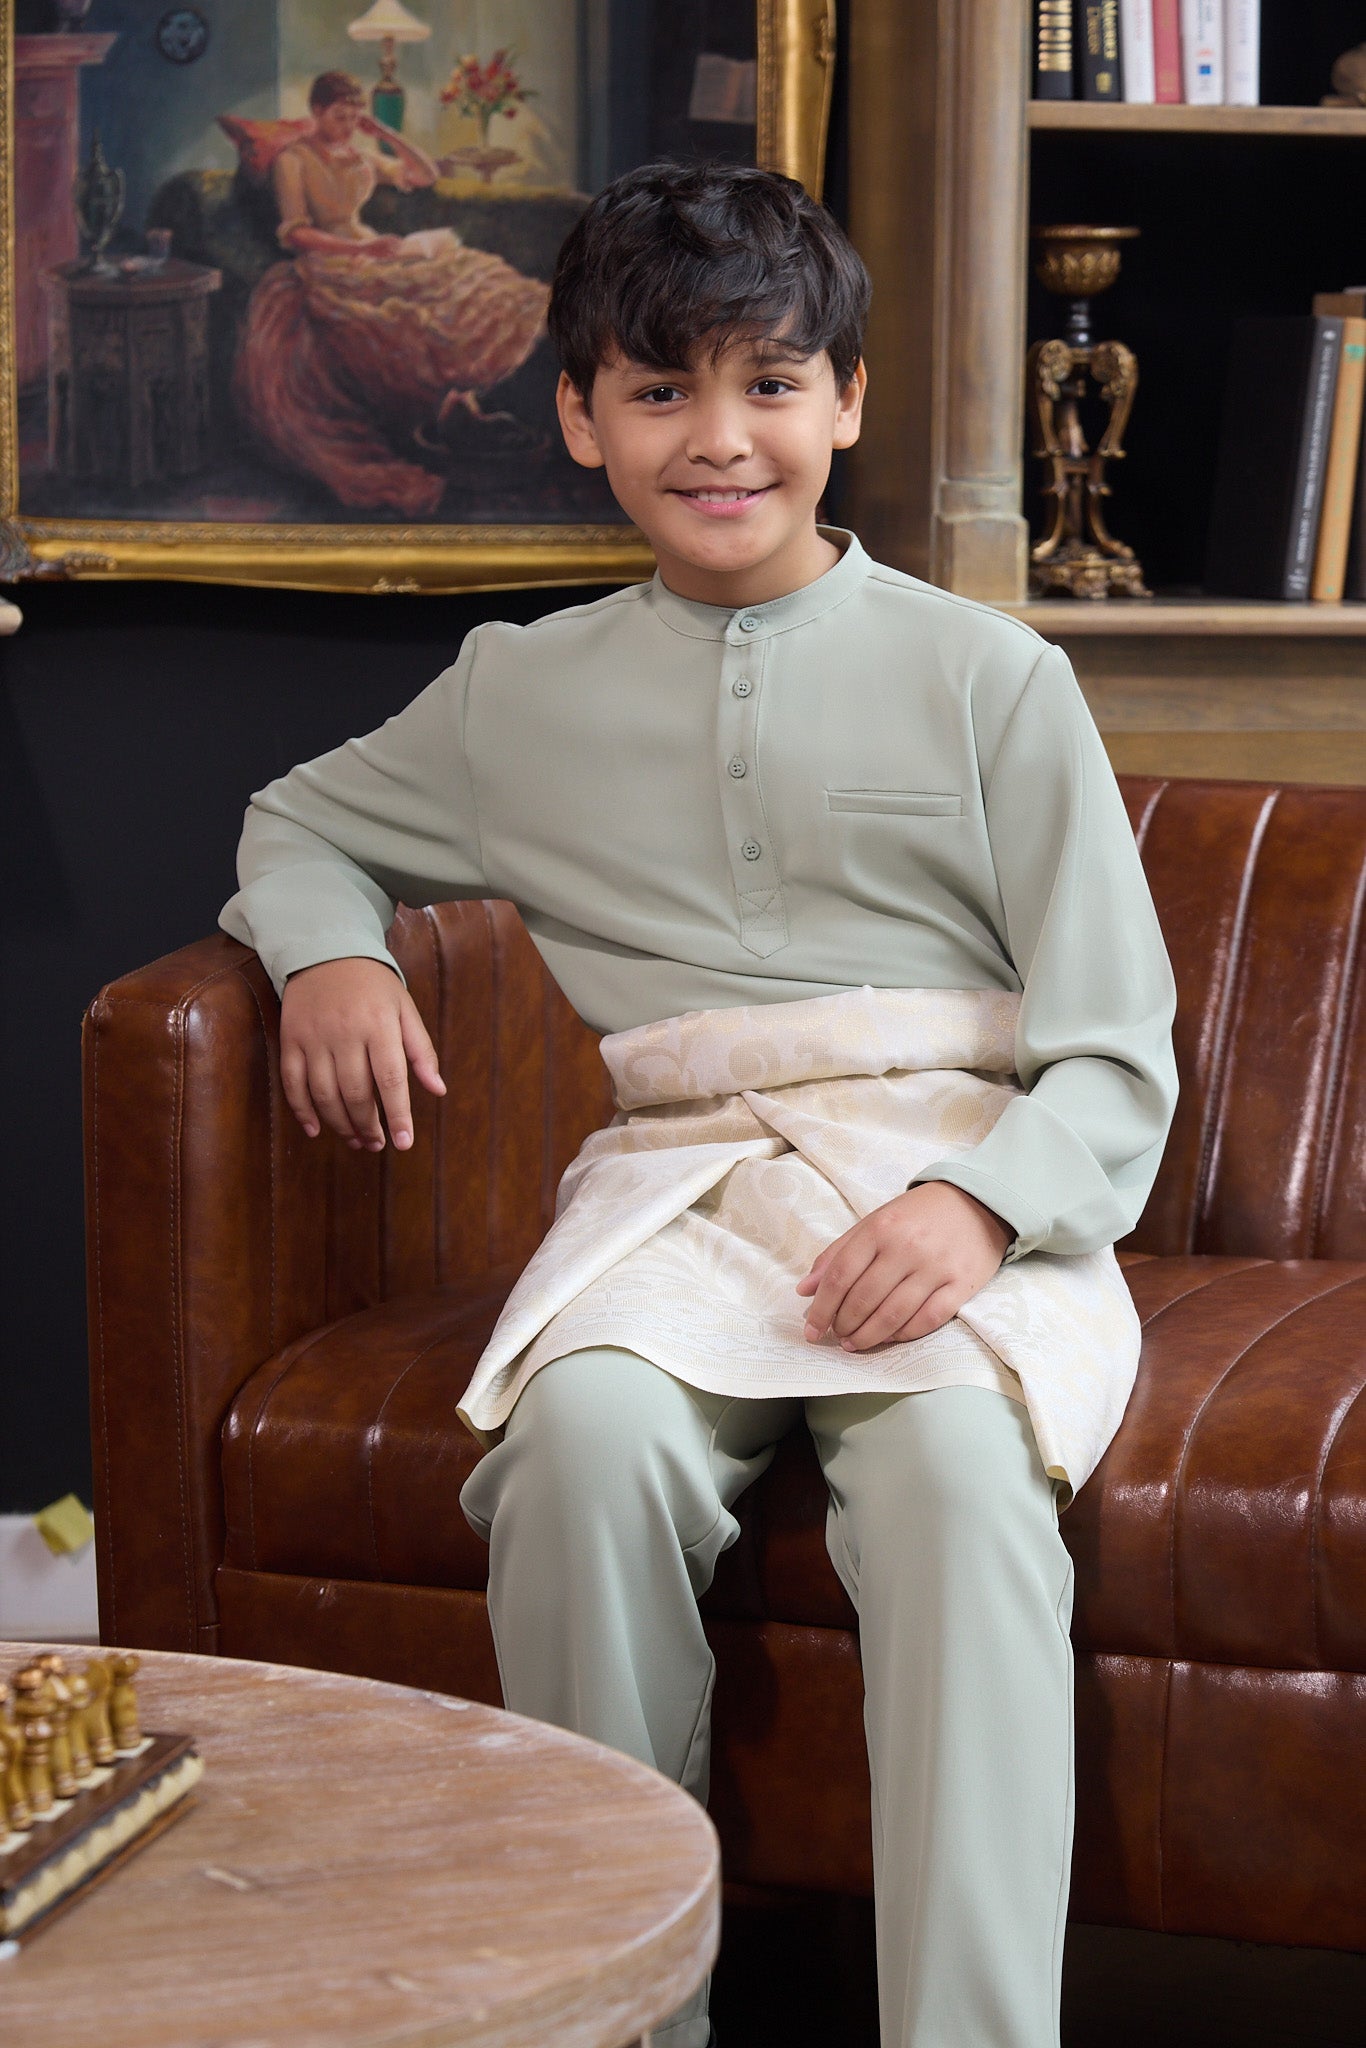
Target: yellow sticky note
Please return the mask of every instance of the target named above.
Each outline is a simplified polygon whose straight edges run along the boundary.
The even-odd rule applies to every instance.
[[[85,1548],[95,1535],[95,1527],[92,1516],[77,1496],[72,1493],[51,1504],[34,1516],[34,1525],[53,1555],[71,1555]]]

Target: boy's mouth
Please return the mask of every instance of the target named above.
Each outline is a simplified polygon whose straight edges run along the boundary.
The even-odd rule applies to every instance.
[[[772,486],[749,488],[701,488],[689,490],[680,490],[674,493],[705,514],[711,516],[734,516],[765,497]]]

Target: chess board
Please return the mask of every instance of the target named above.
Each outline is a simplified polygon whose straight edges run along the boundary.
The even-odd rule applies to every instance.
[[[132,1654],[89,1660],[82,1671],[71,1671],[61,1653],[48,1652],[26,1665],[0,1692],[0,1942],[25,1941],[187,1810],[203,1765],[188,1734],[143,1734],[132,1679],[140,1661]]]

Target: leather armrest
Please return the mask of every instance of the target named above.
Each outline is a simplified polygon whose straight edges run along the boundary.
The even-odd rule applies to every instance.
[[[211,1580],[223,1548],[219,1430],[232,1399],[257,1365],[327,1316],[326,1152],[306,1139],[285,1106],[278,1084],[278,1001],[256,955],[223,934],[186,947],[103,989],[88,1011],[83,1026],[88,1280],[94,1473],[102,1629],[110,1639],[194,1651],[214,1649],[216,1616]]]

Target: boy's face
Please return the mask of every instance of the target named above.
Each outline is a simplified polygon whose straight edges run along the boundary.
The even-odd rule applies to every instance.
[[[590,407],[564,374],[556,398],[568,451],[586,467],[604,466],[614,496],[652,544],[666,585],[683,596],[728,607],[760,603],[801,587],[829,568],[837,556],[815,527],[815,511],[828,477],[831,452],[857,440],[866,375],[861,362],[848,387],[839,392],[827,353],[804,359],[785,353],[781,340],[736,337],[713,364],[702,350],[694,367],[662,373],[617,356],[597,370]]]

